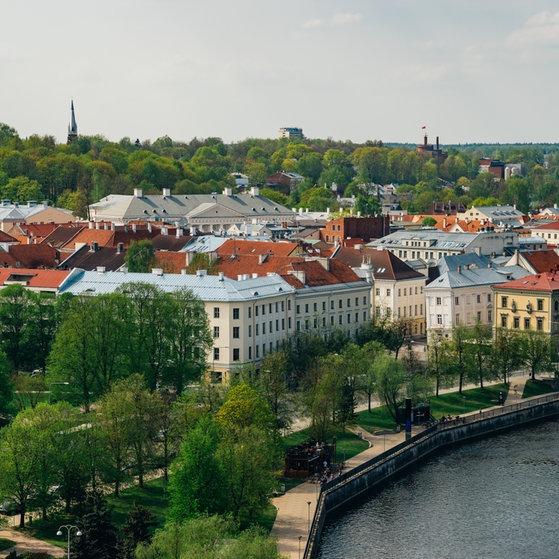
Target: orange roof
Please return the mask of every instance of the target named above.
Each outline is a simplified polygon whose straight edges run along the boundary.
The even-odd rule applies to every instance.
[[[20,268],[0,268],[0,285],[6,286],[12,283],[23,283],[26,287],[38,289],[42,288],[57,289],[70,273],[70,271],[64,270],[43,270]]]
[[[285,242],[257,241],[234,239],[230,239],[221,245],[217,250],[218,255],[222,256],[236,254],[267,254],[279,256],[289,256],[296,252],[299,247],[298,243]]]
[[[540,273],[559,268],[559,255],[553,250],[543,250],[541,251],[523,252],[522,255],[533,268]]]
[[[187,268],[186,261],[186,253],[182,252],[166,251],[155,251],[155,267],[162,268],[165,273],[176,274],[180,274],[182,270]]]
[[[501,290],[505,289],[525,291],[535,291],[544,292],[559,291],[559,270],[552,271],[525,277],[508,282],[492,286],[495,289]]]
[[[232,257],[220,256],[216,267],[216,271],[224,272],[224,275],[232,279],[237,279],[238,275],[253,274],[257,274],[261,277],[265,276],[269,273],[276,273],[282,275],[291,269],[292,262],[304,262],[304,257],[296,257],[250,254],[243,254]]]
[[[75,249],[76,245],[80,243],[91,245],[92,242],[97,242],[99,246],[113,246],[112,242],[115,232],[110,230],[92,229],[84,228],[63,247],[65,249]]]

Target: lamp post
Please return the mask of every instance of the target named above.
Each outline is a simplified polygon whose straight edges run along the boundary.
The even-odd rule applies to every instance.
[[[302,538],[301,534],[298,538],[299,541],[298,552],[299,559],[301,559],[301,542]]]
[[[68,544],[67,555],[68,559],[70,559],[71,555],[71,534],[72,530],[75,530],[75,535],[81,537],[82,533],[78,527],[73,525],[63,525],[59,527],[57,532],[57,536],[62,536],[63,534],[62,529],[65,529],[67,532],[67,540]]]
[[[308,532],[310,532],[310,509],[311,501],[307,501],[308,509]]]

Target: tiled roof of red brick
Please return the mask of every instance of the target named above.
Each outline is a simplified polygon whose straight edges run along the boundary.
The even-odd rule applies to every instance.
[[[299,246],[297,243],[283,242],[254,241],[241,239],[229,239],[217,249],[218,256],[226,256],[234,254],[269,254],[279,256],[288,256],[292,255],[298,250]]]
[[[545,224],[539,225],[533,228],[535,230],[559,230],[559,223],[558,221],[554,221]]]
[[[494,285],[493,288],[501,290],[506,289],[526,291],[538,291],[542,292],[559,291],[559,271],[547,272],[523,277],[523,278],[500,284]]]
[[[324,259],[320,261],[316,260],[309,260],[301,262],[293,262],[291,266],[293,272],[301,271],[305,272],[305,285],[311,287],[357,282],[362,281],[351,268],[336,260]],[[289,272],[280,274],[285,278]],[[321,264],[326,263],[326,268]]]
[[[53,269],[58,265],[60,256],[58,250],[50,246],[39,244],[19,244],[9,246],[9,252],[0,251],[0,266],[10,266],[34,269],[42,268]]]
[[[71,271],[49,270],[41,270],[21,268],[5,267],[0,269],[0,285],[7,285],[13,282],[25,282],[28,287],[39,288],[48,288],[53,289],[58,288]]]
[[[187,254],[183,252],[169,251],[155,251],[155,267],[162,268],[165,273],[175,274],[179,274],[182,270],[187,268],[186,261]],[[181,238],[185,240],[185,237]]]
[[[372,268],[373,277],[380,279],[387,279],[398,280],[422,277],[421,273],[415,270],[399,258],[389,251],[384,250],[380,251],[370,247],[362,247],[360,250],[341,247],[334,256],[334,260],[338,260],[354,268],[360,267],[362,263],[369,263]]]
[[[225,276],[235,280],[240,275],[250,274],[248,275],[257,274],[261,277],[265,276],[269,273],[276,273],[282,275],[292,269],[293,262],[304,262],[304,257],[292,257],[268,255],[248,254],[241,254],[234,257],[230,256],[220,256],[216,266],[216,272],[223,272]]]
[[[540,251],[521,252],[522,255],[536,271],[540,273],[556,269],[559,265],[559,256],[554,250],[544,250]]]
[[[176,235],[163,235],[159,234],[152,239],[152,243],[153,247],[156,251],[178,251],[185,247],[189,242],[192,238],[192,236],[184,236],[176,237]]]
[[[3,243],[15,243],[19,241],[15,238],[15,237],[4,232],[0,230],[0,242]]]
[[[115,231],[84,228],[75,236],[68,241],[62,248],[67,249],[75,249],[77,244],[82,243],[90,245],[94,242],[98,242],[98,246],[113,246],[113,240]]]
[[[39,238],[41,239],[46,237],[59,227],[59,225],[54,223],[47,223],[31,224],[21,223],[17,225],[23,232],[29,236]]]

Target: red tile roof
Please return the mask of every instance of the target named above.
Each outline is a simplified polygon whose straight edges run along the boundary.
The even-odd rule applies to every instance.
[[[299,247],[298,243],[285,242],[255,241],[240,239],[230,239],[221,245],[217,250],[218,255],[223,256],[228,256],[234,254],[269,254],[279,256],[290,256],[297,252]]]
[[[521,254],[526,260],[536,271],[540,273],[553,270],[559,268],[559,255],[553,250],[544,250],[540,251],[521,252]]]
[[[71,271],[49,270],[42,270],[19,268],[9,268],[0,268],[0,285],[8,285],[16,282],[23,283],[28,287],[38,289],[42,288],[47,289],[57,289],[66,278]]]
[[[501,290],[505,289],[525,291],[535,291],[544,292],[559,291],[559,271],[552,271],[525,277],[505,283],[494,285],[493,288]]]
[[[19,244],[9,246],[9,252],[0,251],[0,266],[13,266],[33,269],[42,268],[55,269],[59,262],[60,255],[58,250],[47,245],[37,244]]]

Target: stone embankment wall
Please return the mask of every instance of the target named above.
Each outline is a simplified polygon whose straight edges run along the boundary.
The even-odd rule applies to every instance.
[[[316,510],[304,556],[305,559],[314,559],[318,551],[318,544],[323,526],[327,515],[338,508],[348,504],[353,500],[377,488],[403,470],[424,459],[432,453],[447,446],[494,434],[504,430],[520,426],[559,415],[559,394],[551,394],[542,397],[532,398],[510,406],[495,408],[485,411],[464,416],[458,419],[438,424],[425,430],[379,456],[344,474],[323,486]]]

